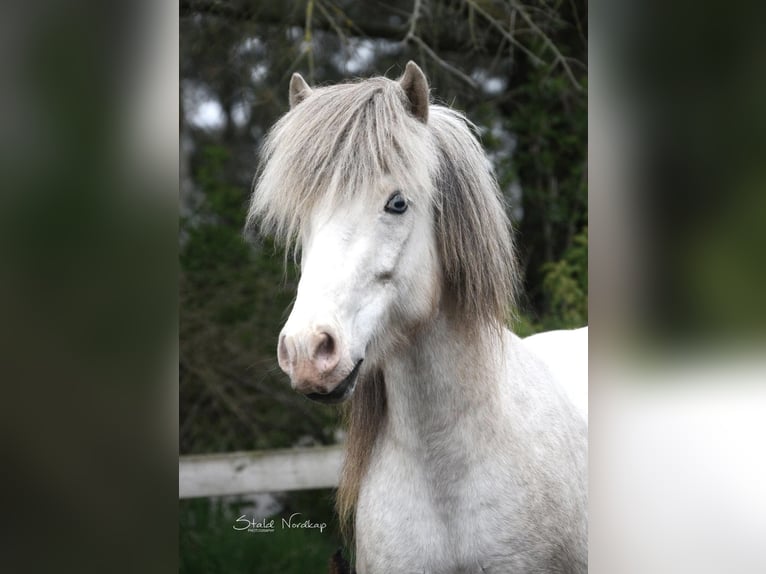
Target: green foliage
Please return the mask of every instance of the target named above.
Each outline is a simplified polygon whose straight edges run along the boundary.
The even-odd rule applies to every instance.
[[[557,261],[543,264],[543,289],[550,303],[552,311],[552,316],[544,326],[548,328],[573,328],[582,326],[587,323],[587,316],[588,242],[587,227],[575,237],[573,244],[564,254],[563,258]]]
[[[247,188],[232,185],[227,178],[226,164],[231,157],[221,146],[209,145],[201,150],[195,172],[195,179],[201,193],[195,212],[182,219],[180,349],[180,447],[182,453],[199,453],[293,446],[299,439],[325,443],[332,441],[337,415],[334,409],[310,406],[307,400],[294,393],[276,365],[275,352],[280,325],[294,293],[296,278],[293,268],[283,269],[283,255],[269,240],[253,247],[242,238],[247,202]]]
[[[334,526],[332,500],[332,491],[304,491],[284,498],[285,508],[277,514],[266,518],[274,521],[274,532],[251,532],[234,530],[235,521],[244,514],[248,519],[254,518],[248,513],[245,500],[225,501],[218,499],[200,499],[184,500],[179,503],[180,524],[179,573],[184,574],[298,574],[326,572],[330,557],[342,544],[341,536]],[[282,519],[288,519],[293,512],[300,512],[302,520],[311,520],[313,524],[325,523],[328,527],[320,531],[316,529],[286,529],[282,527]]]
[[[573,300],[581,300],[587,293],[587,272],[577,272],[571,268],[573,254],[566,253],[579,242],[576,238],[584,235],[586,243],[583,247],[587,253],[587,160],[585,143],[587,139],[587,99],[584,93],[577,92],[561,77],[546,77],[544,73],[536,73],[533,80],[520,88],[516,97],[517,111],[507,120],[511,130],[518,135],[518,148],[512,160],[514,170],[523,186],[522,199],[524,217],[517,223],[520,250],[525,263],[524,290],[529,312],[538,317],[542,328],[563,327],[578,321],[582,324],[587,323],[587,308],[582,304],[575,304]]]

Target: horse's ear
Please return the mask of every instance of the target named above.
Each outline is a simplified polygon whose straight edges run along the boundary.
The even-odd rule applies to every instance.
[[[418,119],[424,123],[428,121],[429,105],[429,87],[425,76],[419,66],[412,61],[408,61],[405,71],[399,82],[406,95],[410,105],[410,112]]]
[[[289,100],[291,109],[295,107],[311,94],[312,90],[300,74],[296,72],[292,76],[289,88]]]

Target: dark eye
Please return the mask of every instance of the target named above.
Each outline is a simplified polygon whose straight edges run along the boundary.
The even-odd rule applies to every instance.
[[[384,210],[389,213],[398,214],[402,214],[407,210],[408,204],[406,200],[402,194],[398,191],[393,193],[386,203]]]

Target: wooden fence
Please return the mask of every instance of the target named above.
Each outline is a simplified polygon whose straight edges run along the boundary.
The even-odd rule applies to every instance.
[[[260,492],[270,492],[337,487],[343,455],[342,446],[325,446],[323,447],[295,448],[278,450],[238,452],[203,455],[182,455],[179,460],[179,498],[185,498],[230,495]]]

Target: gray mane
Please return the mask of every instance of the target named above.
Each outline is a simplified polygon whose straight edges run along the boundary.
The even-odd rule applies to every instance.
[[[301,224],[318,200],[329,196],[333,201],[340,201],[375,189],[375,183],[386,174],[408,185],[408,194],[417,189],[422,195],[414,200],[430,200],[431,178],[436,169],[435,152],[429,147],[429,136],[426,127],[411,118],[405,111],[402,92],[396,83],[383,77],[314,89],[312,95],[281,118],[266,137],[261,154],[261,168],[257,176],[247,226],[259,220],[261,228],[289,244],[297,240]]]
[[[401,183],[414,200],[433,202],[436,228],[445,284],[444,294],[451,309],[468,323],[503,324],[509,317],[515,285],[515,257],[503,200],[489,162],[475,135],[475,126],[460,113],[440,105],[431,105],[427,125],[408,114],[405,94],[399,83],[382,77],[314,89],[311,95],[281,118],[266,136],[247,221],[248,229],[259,223],[262,231],[273,235],[287,245],[297,245],[301,226],[320,198],[340,201],[370,194],[381,177],[388,176]]]

